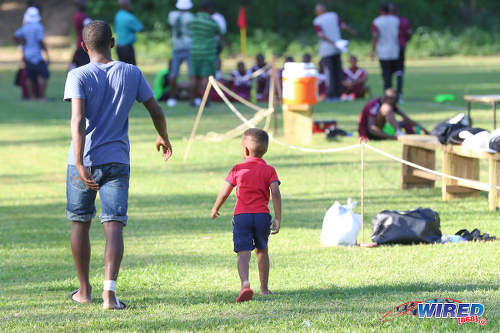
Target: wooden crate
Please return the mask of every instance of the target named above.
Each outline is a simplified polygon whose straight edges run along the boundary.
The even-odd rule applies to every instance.
[[[283,104],[282,108],[283,112],[283,117],[284,137],[286,142],[290,144],[308,144],[312,143],[313,117],[313,110],[311,105],[297,105],[291,106]]]

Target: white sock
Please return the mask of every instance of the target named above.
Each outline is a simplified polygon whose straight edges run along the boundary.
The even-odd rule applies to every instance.
[[[103,290],[107,291],[111,291],[115,292],[116,290],[116,280],[104,280],[104,286]]]

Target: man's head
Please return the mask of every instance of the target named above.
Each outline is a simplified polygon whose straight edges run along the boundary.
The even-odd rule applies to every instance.
[[[237,64],[237,69],[240,74],[244,74],[246,71],[245,63],[243,61],[239,61]]]
[[[131,11],[132,9],[132,4],[131,0],[118,0],[118,4],[120,8],[127,11]]]
[[[357,61],[358,61],[356,56],[352,55],[349,57],[349,61],[350,67],[355,68],[357,67]]]
[[[311,54],[307,53],[306,52],[303,56],[303,59],[302,59],[304,63],[310,63],[312,60]]]
[[[389,88],[385,90],[384,96],[382,99],[382,103],[386,103],[392,105],[390,106],[395,106],[397,102],[397,94],[395,90],[391,88]]]
[[[398,11],[397,5],[393,3],[389,3],[388,6],[388,12],[392,15],[396,15]]]
[[[261,67],[265,66],[266,62],[265,64],[265,59],[263,54],[259,53],[256,57],[256,61],[258,66]]]
[[[284,63],[293,62],[294,62],[294,58],[291,56],[287,56],[285,59]]]
[[[315,12],[317,17],[318,16],[326,12],[326,6],[323,4],[322,3],[318,3],[315,7]]]
[[[98,20],[96,20],[87,24],[83,30],[83,43],[84,49],[88,52],[104,53],[108,53],[114,45],[114,40],[110,26],[106,22]]]
[[[384,15],[389,14],[389,4],[387,3],[382,3],[379,8],[379,10],[380,14]]]
[[[82,12],[84,12],[86,9],[86,0],[75,0],[74,3],[78,10]]]
[[[214,6],[212,1],[210,0],[202,0],[200,3],[200,11],[208,13],[213,13],[214,11]]]
[[[260,158],[267,152],[269,141],[269,136],[264,130],[256,128],[250,128],[243,133],[242,142],[242,155],[244,158],[251,157],[256,157]]]

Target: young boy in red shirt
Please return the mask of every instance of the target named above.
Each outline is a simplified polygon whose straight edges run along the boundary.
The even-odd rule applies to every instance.
[[[242,138],[241,153],[245,161],[234,166],[226,178],[226,183],[220,192],[212,209],[210,216],[214,219],[219,216],[219,210],[236,185],[236,191],[237,201],[234,209],[233,226],[233,236],[234,250],[237,254],[237,265],[241,283],[241,290],[235,302],[241,302],[251,300],[253,295],[249,280],[249,266],[251,251],[255,249],[258,263],[260,282],[260,295],[272,294],[268,287],[269,266],[268,243],[269,234],[277,234],[280,228],[281,220],[281,195],[279,189],[280,182],[274,168],[266,163],[261,157],[267,152],[269,139],[268,134],[260,129],[252,128],[245,131]],[[268,206],[271,191],[275,216],[273,221]]]

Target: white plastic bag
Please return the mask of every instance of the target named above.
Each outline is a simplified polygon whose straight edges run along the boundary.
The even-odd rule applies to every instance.
[[[345,245],[356,245],[357,237],[361,227],[361,215],[353,213],[353,210],[357,203],[352,201],[350,197],[347,202],[346,206],[342,206],[337,200],[332,207],[328,209],[324,217],[321,235],[321,243],[326,246]]]

